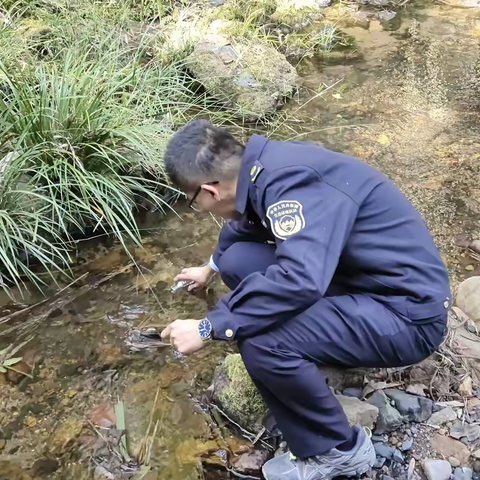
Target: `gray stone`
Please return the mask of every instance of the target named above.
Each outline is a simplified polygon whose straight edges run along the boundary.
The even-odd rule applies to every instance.
[[[383,443],[386,442],[387,439],[383,435],[379,435],[374,434],[371,438],[372,442],[379,442]]]
[[[432,425],[441,426],[451,421],[455,421],[457,419],[457,415],[451,407],[443,408],[443,409],[432,414],[430,418],[428,419],[427,423]]]
[[[386,22],[391,20],[396,17],[396,12],[390,11],[381,11],[376,14],[377,17],[380,22]]]
[[[448,462],[449,460],[449,462],[453,468],[459,467],[461,463],[456,457],[449,457]]]
[[[376,459],[375,464],[374,462],[373,468],[380,469],[383,467],[386,462],[386,458],[379,456],[377,456]]]
[[[228,108],[251,120],[257,119],[273,113],[278,108],[284,104],[284,98],[292,96],[296,89],[297,74],[295,69],[286,59],[284,55],[268,45],[243,42],[229,44],[227,40],[220,36],[210,38],[206,41],[197,45],[192,53],[188,58],[188,66],[193,75],[202,83],[208,93],[220,101]]]
[[[425,461],[423,466],[425,474],[428,480],[450,480],[451,470],[451,466],[449,462],[444,460],[437,460],[429,459]]]
[[[351,387],[350,388],[346,388],[343,392],[343,395],[360,399],[364,398],[363,397],[363,389],[359,388]]]
[[[408,421],[417,422],[424,422],[431,416],[433,407],[433,402],[429,399],[412,395],[400,390],[389,389],[384,391],[387,396],[395,402],[395,407]]]
[[[473,468],[476,473],[479,473],[480,471],[480,462],[479,460],[475,460],[473,464]]]
[[[375,433],[380,434],[394,430],[401,426],[403,422],[403,418],[399,411],[390,405],[388,397],[381,391],[376,391],[367,401],[368,403],[377,407],[379,411],[378,417],[377,419]]]
[[[462,282],[458,288],[456,302],[458,306],[469,318],[475,322],[480,321],[480,276],[473,276]]]
[[[398,463],[404,463],[404,457],[401,452],[397,449],[393,452],[392,460]]]
[[[470,468],[466,467],[460,468],[462,467],[456,467],[454,473],[454,479],[457,480],[472,480],[473,476],[473,470]]]
[[[342,395],[337,395],[336,397],[343,409],[346,415],[350,425],[358,425],[365,426],[372,429],[375,422],[378,416],[378,408],[366,402],[363,402],[356,398]]]
[[[406,451],[410,450],[413,445],[413,438],[408,438],[407,440],[403,441],[403,442],[400,448],[402,451]]]
[[[388,459],[392,459],[393,456],[395,452],[394,448],[384,444],[374,444],[374,448],[377,455],[384,458]]]

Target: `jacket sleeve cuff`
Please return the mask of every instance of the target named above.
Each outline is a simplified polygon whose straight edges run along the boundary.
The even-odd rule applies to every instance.
[[[212,337],[214,340],[233,341],[235,340],[236,333],[236,329],[230,312],[225,313],[221,310],[217,308],[208,314],[208,319],[212,326]]]
[[[210,258],[209,263],[210,268],[216,272],[219,272],[219,269],[215,262],[214,263],[213,254]]]

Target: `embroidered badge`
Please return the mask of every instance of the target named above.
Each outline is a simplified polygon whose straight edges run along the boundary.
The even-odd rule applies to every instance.
[[[299,201],[280,201],[270,206],[267,210],[267,216],[270,221],[272,230],[275,236],[283,240],[292,235],[298,232],[305,227],[305,219],[302,212],[303,206]]]

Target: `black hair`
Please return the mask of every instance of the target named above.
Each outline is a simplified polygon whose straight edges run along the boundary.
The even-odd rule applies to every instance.
[[[164,156],[164,162],[166,171],[173,184],[184,189],[198,186],[202,183],[232,179],[238,174],[244,150],[244,146],[227,131],[213,125],[205,120],[195,120],[185,125],[173,135],[168,144]]]

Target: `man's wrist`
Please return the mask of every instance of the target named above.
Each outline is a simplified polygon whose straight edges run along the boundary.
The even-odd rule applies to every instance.
[[[197,328],[198,333],[202,341],[207,341],[212,340],[213,329],[211,323],[207,317],[203,318],[205,319],[200,320],[200,321]]]

